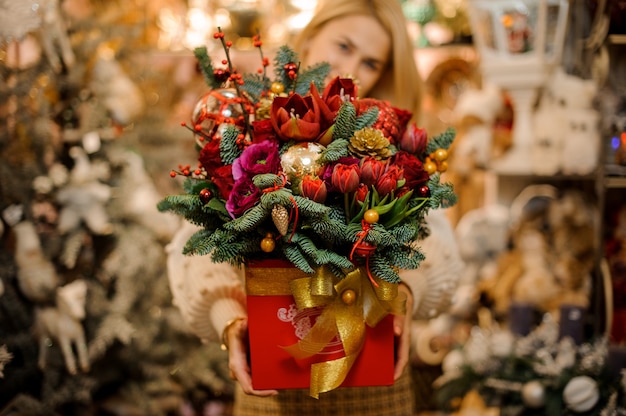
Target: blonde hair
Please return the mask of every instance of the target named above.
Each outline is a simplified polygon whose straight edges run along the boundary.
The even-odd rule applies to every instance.
[[[387,67],[368,95],[370,97],[388,101],[396,107],[412,111],[414,120],[419,120],[422,96],[422,82],[415,62],[413,45],[406,28],[406,21],[399,0],[320,0],[315,13],[308,25],[299,33],[295,40],[294,47],[300,53],[306,53],[305,48],[307,41],[314,37],[323,26],[334,19],[352,15],[367,15],[376,18],[391,37],[392,53]]]

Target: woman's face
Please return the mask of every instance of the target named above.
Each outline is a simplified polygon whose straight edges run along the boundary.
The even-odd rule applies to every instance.
[[[355,15],[334,19],[324,25],[305,45],[303,64],[304,67],[324,61],[329,63],[331,67],[330,78],[338,76],[349,76],[358,82],[359,96],[366,97],[377,82],[385,70],[388,63],[391,50],[391,37],[374,17],[363,15]]]

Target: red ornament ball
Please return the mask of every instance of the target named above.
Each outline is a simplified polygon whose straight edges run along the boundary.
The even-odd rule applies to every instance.
[[[241,101],[234,88],[219,88],[210,91],[202,96],[197,103],[192,114],[192,121],[195,129],[202,131],[205,135],[212,136],[217,133],[220,126],[223,123],[235,124],[240,126],[244,125]]]
[[[212,196],[212,192],[207,188],[205,188],[200,191],[199,196],[200,200],[203,204],[207,204],[210,200]]]
[[[355,248],[355,253],[361,257],[365,258],[369,258],[374,252],[376,250],[376,246],[368,242],[364,241],[358,243]]]
[[[426,185],[421,185],[417,190],[418,195],[421,197],[430,197],[430,190],[428,186]]]

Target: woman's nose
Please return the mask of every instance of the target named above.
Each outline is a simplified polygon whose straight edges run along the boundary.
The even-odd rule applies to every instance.
[[[346,76],[348,75],[356,78],[359,67],[359,60],[354,58],[344,58],[337,66],[336,70],[340,76]]]

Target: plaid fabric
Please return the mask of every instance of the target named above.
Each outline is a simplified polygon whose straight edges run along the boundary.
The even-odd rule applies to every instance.
[[[262,415],[281,416],[400,416],[415,416],[413,387],[409,370],[405,371],[402,377],[392,386],[362,387],[351,387],[339,388],[329,392],[320,394],[320,399],[315,399],[309,396],[308,389],[281,390],[278,396],[272,397],[259,397],[247,395],[238,387],[235,394],[234,416],[258,416]]]

